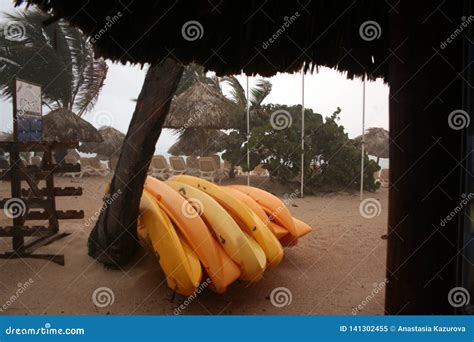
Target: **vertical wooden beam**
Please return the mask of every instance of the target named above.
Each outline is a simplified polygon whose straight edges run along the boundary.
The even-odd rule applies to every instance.
[[[109,194],[116,194],[116,199],[109,204],[104,203],[97,223],[90,235],[88,243],[90,256],[109,266],[116,267],[127,263],[138,248],[138,240],[136,234],[136,222],[142,190],[150,162],[165,119],[168,113],[172,98],[175,92],[183,71],[183,66],[171,59],[167,59],[157,65],[151,66],[146,75],[126,137],[124,141],[116,170],[109,189]]]
[[[463,22],[462,1],[435,1],[431,3],[401,0],[390,13],[390,47],[392,52],[389,69],[390,99],[390,201],[387,267],[386,314],[448,314],[455,311],[448,301],[448,292],[456,286],[456,259],[462,214],[443,224],[442,220],[461,203],[460,184],[463,171],[459,164],[464,157],[461,148],[463,131],[452,128],[448,121],[449,114],[455,110],[463,109],[462,89],[464,80],[462,76],[463,66],[463,45],[466,39],[460,34],[443,48],[443,44]]]

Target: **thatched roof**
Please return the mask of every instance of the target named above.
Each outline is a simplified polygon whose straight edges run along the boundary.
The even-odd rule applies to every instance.
[[[103,138],[103,142],[88,142],[81,144],[78,150],[85,153],[97,153],[100,158],[105,159],[109,159],[114,156],[118,157],[119,156],[122,145],[125,138],[125,134],[114,128],[109,126],[104,126],[98,130]]]
[[[78,116],[71,111],[65,108],[59,108],[43,116],[43,136],[44,140],[49,141],[72,142],[84,142],[103,141],[102,135],[98,131],[93,125]]]
[[[375,127],[371,128],[367,128],[364,139],[365,151],[369,154],[381,158],[389,158],[389,132],[382,128],[378,128]],[[362,134],[354,139],[354,141],[361,142],[362,138]]]
[[[173,129],[200,127],[204,128],[223,129],[232,128],[231,119],[233,107],[233,103],[212,86],[196,80],[191,86],[172,101],[170,112],[167,117],[163,126],[165,128],[175,128]]]
[[[219,140],[227,134],[219,130],[198,128],[191,128],[183,132],[177,142],[171,146],[168,152],[173,155],[196,156],[207,156],[221,151],[218,146]]]
[[[389,52],[388,45],[388,16],[392,7],[387,1],[363,0],[326,0],[296,1],[269,0],[264,2],[257,0],[232,0],[212,1],[160,0],[138,1],[105,0],[97,1],[84,0],[66,1],[39,0],[16,0],[17,5],[24,3],[36,4],[46,11],[52,11],[56,19],[65,18],[91,38],[98,55],[124,63],[156,63],[168,56],[186,64],[195,62],[220,75],[244,73],[271,76],[279,72],[297,72],[304,66],[306,71],[315,66],[325,66],[348,72],[348,77],[367,73],[372,77],[387,77]]]

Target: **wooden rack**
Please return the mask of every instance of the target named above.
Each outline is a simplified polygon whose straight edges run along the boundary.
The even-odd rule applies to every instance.
[[[15,202],[18,210],[12,217],[13,225],[0,227],[0,237],[12,237],[12,251],[0,255],[0,259],[8,259],[24,257],[46,259],[64,266],[64,255],[33,254],[34,250],[70,234],[68,233],[60,233],[58,220],[73,219],[84,219],[84,211],[70,210],[64,211],[56,209],[56,196],[82,196],[82,187],[72,187],[60,188],[54,186],[54,174],[61,173],[80,172],[80,164],[54,164],[52,156],[53,151],[59,149],[69,149],[78,147],[76,143],[40,142],[0,142],[0,150],[10,153],[10,167],[6,170],[0,170],[0,180],[11,182],[11,198],[0,199],[0,205],[7,214],[9,205]],[[20,152],[43,152],[43,157],[40,166],[24,165],[20,157]],[[44,220],[48,221],[48,226],[27,226],[25,221]],[[39,181],[45,181],[45,187],[40,188]],[[32,240],[25,244],[25,237],[32,237]],[[26,182],[27,188],[22,188],[22,182]],[[42,211],[34,210],[35,209],[42,209]]]

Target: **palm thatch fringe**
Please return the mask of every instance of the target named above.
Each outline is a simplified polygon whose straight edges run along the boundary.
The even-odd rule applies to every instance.
[[[51,112],[43,117],[43,139],[47,141],[72,142],[99,142],[103,141],[102,136],[94,126],[71,111],[66,108],[60,108]]]

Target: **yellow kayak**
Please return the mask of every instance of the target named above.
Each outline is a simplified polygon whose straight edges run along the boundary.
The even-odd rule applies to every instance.
[[[293,218],[290,212],[284,203],[279,198],[268,192],[261,189],[249,186],[239,185],[231,185],[232,188],[242,192],[246,194],[255,200],[264,210],[273,222],[287,229],[291,236],[295,238],[299,237],[294,224]]]
[[[145,188],[157,201],[160,207],[169,217],[178,228],[186,240],[197,255],[210,278],[213,286],[216,291],[220,293],[224,292],[228,286],[240,277],[240,270],[238,266],[227,254],[220,245],[213,237],[207,226],[193,207],[176,191],[171,187],[163,182],[151,177],[147,177],[145,184]]]
[[[253,211],[241,201],[236,198],[229,190],[224,187],[220,187],[208,181],[195,177],[184,175],[172,177],[172,180],[187,184],[203,191],[215,199],[221,205],[222,205],[243,230],[256,240],[265,253],[269,267],[273,267],[279,264],[283,257],[283,249],[279,241],[271,231]]]
[[[151,248],[159,258],[159,262],[163,271],[165,274],[168,287],[181,295],[190,296],[200,284],[202,276],[202,270],[201,265],[197,256],[185,242],[180,240],[168,216],[162,211],[152,195],[144,190],[140,203],[140,207],[137,230],[140,240]]]
[[[279,225],[274,223],[270,220],[265,212],[261,206],[252,198],[244,193],[233,188],[229,186],[225,188],[230,191],[235,197],[247,205],[268,227],[279,240],[284,236],[288,235],[288,230],[287,230]]]
[[[200,213],[203,220],[214,233],[217,240],[230,257],[238,264],[241,270],[240,280],[255,281],[261,279],[264,270],[266,266],[266,257],[264,252],[260,246],[256,243],[251,242],[253,239],[244,233],[226,210],[215,200],[211,196],[200,190],[184,183],[178,182],[173,180],[169,180],[164,182],[185,197],[188,201],[196,203],[201,208]]]

